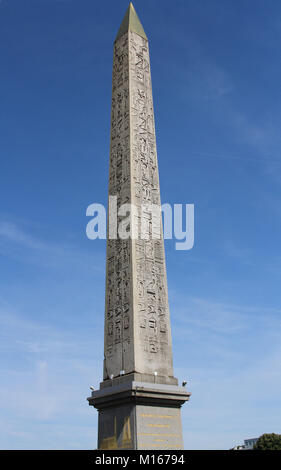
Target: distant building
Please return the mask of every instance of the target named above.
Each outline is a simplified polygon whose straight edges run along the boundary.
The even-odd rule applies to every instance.
[[[244,443],[243,450],[253,450],[254,445],[256,444],[259,438],[250,438],[252,439],[248,439],[244,440]]]
[[[248,439],[244,440],[244,445],[239,445],[235,446],[232,450],[253,450],[254,445],[255,445],[259,438],[250,438],[252,439]]]

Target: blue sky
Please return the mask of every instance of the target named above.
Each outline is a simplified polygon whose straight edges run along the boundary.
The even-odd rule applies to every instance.
[[[150,41],[150,48],[162,203],[195,203],[195,245],[191,251],[174,251],[174,241],[165,242],[174,353],[175,375],[181,380],[186,379],[193,396],[182,411],[185,445],[186,449],[226,449],[265,432],[280,432],[281,406],[280,284],[281,148],[280,82],[281,3],[277,0],[135,0],[134,4]],[[91,241],[85,235],[87,205],[97,202],[106,204],[109,153],[112,49],[114,39],[128,4],[124,0],[101,2],[90,0],[1,0],[0,5],[0,46],[1,68],[0,106],[1,197],[0,214],[0,351],[1,386],[0,391],[0,447],[12,449],[90,449],[96,446],[97,414],[86,402],[90,385],[97,386],[102,376],[105,267],[105,240]]]

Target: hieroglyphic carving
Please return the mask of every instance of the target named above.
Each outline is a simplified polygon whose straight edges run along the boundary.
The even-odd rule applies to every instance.
[[[143,209],[146,204],[156,204],[160,206],[160,196],[154,124],[154,118],[148,44],[145,39],[131,32],[130,37],[129,57],[130,73],[131,119],[132,165],[133,202],[139,209],[141,216],[140,224],[143,228],[144,240],[138,240],[135,245],[137,262],[136,267],[139,322],[141,347],[146,354],[156,356],[160,354],[159,359],[153,359],[153,367],[157,367],[157,360],[163,371],[163,351],[166,358],[171,358],[171,346],[170,337],[167,333],[170,328],[165,264],[162,229],[159,240],[152,239],[152,217],[150,212]],[[166,370],[170,373],[172,369],[171,363],[167,363]],[[161,346],[161,342],[166,344],[165,352]],[[139,310],[145,302],[145,310]]]
[[[117,197],[117,211],[123,203],[132,203],[138,208],[137,215],[132,216],[130,224],[138,227],[139,236],[144,234],[145,239],[131,240],[107,240],[106,312],[105,317],[106,324],[105,333],[105,365],[104,378],[117,375],[124,369],[126,373],[133,371],[148,373],[158,369],[160,374],[172,376],[173,372],[165,261],[162,226],[159,239],[153,239],[153,226],[150,205],[155,203],[160,207],[160,196],[153,106],[148,41],[130,30],[115,42],[114,49],[112,96],[110,164],[109,173],[109,194]],[[135,353],[142,350],[142,355]]]
[[[112,373],[115,377],[124,368],[123,357],[124,350],[130,353],[129,346],[133,333],[130,318],[132,314],[132,306],[130,302],[131,279],[132,275],[131,268],[131,251],[130,240],[107,239],[107,260],[105,320],[106,324],[105,333],[105,363],[104,378],[109,377]],[[128,34],[124,34],[114,46],[112,89],[111,132],[111,140],[109,174],[109,196],[117,196],[117,211],[123,203],[130,202],[130,120],[129,87]]]

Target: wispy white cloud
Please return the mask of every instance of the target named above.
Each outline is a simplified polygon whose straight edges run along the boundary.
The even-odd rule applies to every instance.
[[[173,82],[177,83],[177,95],[182,98],[196,100],[200,102],[207,100],[215,101],[220,99],[229,94],[233,91],[233,83],[231,78],[224,68],[218,64],[208,56],[197,39],[186,32],[177,31],[175,37],[177,40],[177,49],[180,45],[181,52],[183,59],[180,64],[176,62],[169,69],[175,78]],[[174,59],[170,56],[170,63]]]
[[[253,321],[257,325],[264,324],[271,328],[275,325],[280,325],[278,316],[281,315],[281,310],[254,306],[249,307],[244,305],[227,303],[203,298],[186,298],[182,295],[178,294],[176,302],[176,313],[177,319],[181,322],[208,329],[208,331],[215,331],[224,334],[229,333],[229,334],[246,329],[250,329]]]
[[[278,432],[281,415],[280,407],[281,375],[280,371],[281,353],[280,341],[281,333],[281,310],[261,306],[236,304],[201,298],[191,298],[178,294],[172,310],[172,314],[176,375],[181,379],[186,379],[192,395],[191,400],[182,409],[185,444],[187,449],[228,449],[250,437],[257,437],[264,432]],[[262,400],[267,400],[267,407],[262,406]]]
[[[193,99],[202,100],[217,100],[232,92],[233,85],[229,77],[223,69],[206,58],[198,57],[197,55],[197,59],[187,66],[182,72],[182,76],[184,76],[186,86],[185,93],[188,92]]]
[[[200,370],[191,369],[190,374],[197,379],[191,382],[191,389],[193,393],[191,400],[183,409],[184,428],[187,448],[192,449],[228,449],[242,442],[245,438],[256,437],[265,432],[279,432],[279,425],[281,416],[280,405],[281,379],[280,366],[281,351],[280,346],[254,363],[244,365],[243,359],[238,363],[238,367],[234,369],[231,363],[222,374],[217,374],[215,368],[206,367],[202,364]],[[263,407],[263,400],[266,400],[267,406]],[[249,348],[248,355],[253,354]]]
[[[0,224],[0,236],[18,244],[20,244],[35,250],[39,250],[54,251],[57,253],[61,252],[56,246],[45,243],[33,237],[32,237],[15,224],[10,222],[2,221]]]
[[[3,378],[0,394],[1,409],[0,444],[1,448],[10,448],[12,441],[14,448],[41,448],[44,441],[43,448],[82,448],[86,446],[93,448],[95,443],[97,415],[88,407],[86,399],[92,380],[95,387],[102,374],[103,344],[103,327],[102,322],[97,326],[95,322],[95,313],[91,308],[91,298],[87,299],[75,317],[70,317],[69,308],[73,286],[72,280],[66,283],[64,274],[65,287],[61,284],[50,293],[50,286],[45,287],[38,283],[38,287],[42,292],[35,292],[32,285],[12,299],[13,285],[6,284],[5,297],[0,297],[0,370]],[[62,241],[52,242],[43,237],[35,235],[33,230],[22,229],[22,225],[5,220],[0,223],[0,251],[2,255],[27,264],[35,264],[43,268],[62,269],[80,277],[87,270],[104,274],[103,256],[85,251],[78,246]],[[63,305],[58,305],[56,301],[64,288],[67,296]],[[51,307],[44,304],[44,297],[49,294]],[[72,438],[67,441],[65,436],[69,437],[74,422],[76,430],[72,431]],[[56,309],[59,321],[55,321]],[[69,409],[73,418],[69,421]],[[38,428],[42,436],[38,440]],[[89,318],[85,311],[89,309]],[[5,301],[8,293],[9,301]],[[84,428],[84,434],[79,427]]]
[[[254,263],[253,258],[254,258],[253,254],[250,249],[240,245],[232,240],[228,240],[223,243],[223,244],[222,248],[224,253],[225,254],[231,258],[239,259],[240,263],[241,263],[249,265],[253,265]]]
[[[38,237],[31,234],[16,224],[5,220],[0,221],[0,254],[19,261],[30,264],[34,264],[46,267],[61,267],[65,269],[71,265],[83,269],[88,269],[103,273],[104,269],[104,263],[103,254],[96,251],[90,251],[82,250],[78,247],[63,240],[58,243],[49,241]],[[95,257],[93,263],[93,256]]]
[[[223,103],[223,106],[209,106],[208,110],[217,122],[222,122],[225,127],[231,129],[232,139],[241,144],[245,144],[253,148],[254,154],[250,156],[247,147],[242,155],[234,155],[229,152],[223,155],[214,153],[208,155],[213,158],[232,159],[244,161],[255,160],[263,164],[266,172],[275,182],[280,183],[281,166],[280,153],[281,138],[280,129],[281,123],[279,109],[275,111],[270,108],[263,111],[261,115],[252,117],[249,112],[249,103],[241,105],[241,100],[234,98],[239,91],[235,79],[222,63],[216,61],[204,48],[197,37],[185,31],[174,31],[174,36],[176,43],[176,47],[180,49],[182,56],[182,61],[175,61],[169,71],[173,76],[173,83],[177,83],[177,97],[184,101],[194,101],[198,103],[198,108],[202,109],[202,101],[206,100]],[[256,44],[257,39],[262,42],[268,42],[268,46],[277,45],[280,34],[280,18],[276,18],[260,31],[253,36]],[[197,155],[207,156],[198,149]]]
[[[0,369],[3,378],[0,393],[1,422],[0,427],[0,448],[8,448],[4,443],[7,438],[9,448],[14,441],[14,448],[60,448],[81,448],[87,446],[92,449],[95,445],[96,429],[96,416],[88,406],[86,399],[92,381],[96,384],[102,373],[102,334],[96,336],[93,327],[78,331],[73,331],[70,327],[49,325],[41,319],[37,321],[29,320],[1,299],[0,308],[0,325],[1,337],[0,348],[1,352]],[[67,444],[64,439],[73,425],[77,430],[72,429],[72,444]],[[42,434],[41,439],[36,438],[40,427]],[[69,409],[74,419],[69,422]],[[84,432],[76,434],[80,425]]]

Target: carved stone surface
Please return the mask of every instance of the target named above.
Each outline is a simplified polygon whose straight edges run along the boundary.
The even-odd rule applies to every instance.
[[[106,304],[105,313],[105,342],[104,379],[119,376],[121,371],[128,373],[135,372],[145,374],[157,374],[163,376],[173,377],[171,334],[169,313],[164,246],[162,225],[159,229],[160,237],[156,238],[152,230],[152,215],[150,205],[154,204],[160,207],[160,196],[150,67],[149,51],[147,39],[130,30],[117,39],[114,46],[112,93],[111,140],[109,178],[109,196],[117,196],[117,210],[122,204],[131,203],[137,207],[137,217],[129,213],[128,230],[138,229],[139,239],[107,240]],[[144,234],[141,240],[141,228]]]
[[[181,449],[183,445],[180,412],[180,408],[192,395],[183,387],[178,387],[178,380],[173,376],[171,336],[162,223],[161,217],[154,217],[160,214],[160,195],[148,43],[146,35],[131,2],[115,39],[114,52],[112,93],[111,139],[109,178],[109,221],[111,221],[111,212],[118,211],[118,222],[122,222],[122,234],[119,223],[114,229],[108,223],[105,314],[104,377],[99,390],[93,390],[88,400],[90,405],[98,409],[99,414],[98,435],[98,449]],[[135,209],[127,214],[122,204],[129,204]]]

